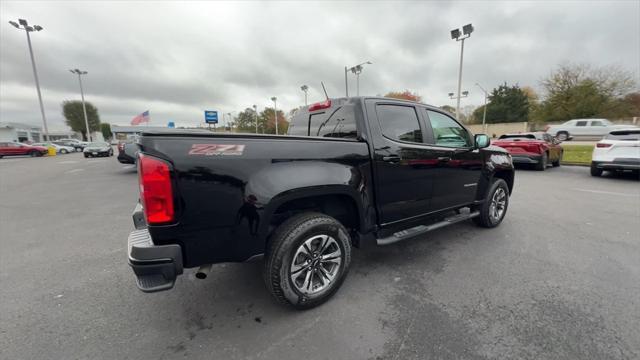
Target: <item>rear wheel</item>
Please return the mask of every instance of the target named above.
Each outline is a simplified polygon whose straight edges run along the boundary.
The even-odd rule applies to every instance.
[[[509,202],[509,191],[507,183],[502,179],[496,178],[489,189],[482,205],[479,206],[480,215],[473,218],[473,221],[479,226],[487,228],[492,228],[498,226],[501,222],[506,214]]]
[[[32,157],[36,157],[40,155],[39,154],[37,151],[33,151],[28,154]]]
[[[87,158],[90,156],[89,154],[85,153],[84,152],[84,157]]]
[[[563,156],[563,152],[560,152],[558,159],[556,161],[552,162],[552,166],[555,167],[559,167],[561,165],[561,161]]]
[[[597,167],[596,163],[592,162],[590,168],[590,172],[591,176],[598,177],[602,175],[603,171],[603,170]]]
[[[569,133],[565,131],[561,131],[556,134],[556,137],[561,141],[567,141],[569,138]]]
[[[61,149],[61,154],[66,154],[69,152],[65,149]]]
[[[266,286],[276,300],[283,304],[289,305],[297,309],[307,309],[320,305],[326,301],[338,290],[348,273],[351,257],[351,249],[350,240],[347,230],[337,220],[324,214],[309,212],[297,215],[287,220],[277,228],[271,238],[266,258],[264,272],[264,278]]]
[[[548,154],[545,152],[544,151],[540,160],[536,165],[535,169],[539,171],[543,171],[546,169],[548,161]]]

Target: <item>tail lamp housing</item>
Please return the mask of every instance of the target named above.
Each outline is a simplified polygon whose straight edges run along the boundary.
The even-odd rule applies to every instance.
[[[598,148],[607,148],[612,146],[612,144],[606,143],[597,143],[596,146]]]
[[[171,175],[171,167],[169,163],[163,160],[150,156],[139,153],[138,164],[138,171],[140,194],[140,198],[142,202],[145,216],[148,224],[153,225],[164,224],[173,222],[175,218],[175,212],[173,190]]]

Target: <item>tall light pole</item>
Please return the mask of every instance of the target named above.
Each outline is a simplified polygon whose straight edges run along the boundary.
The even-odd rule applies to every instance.
[[[461,45],[460,60],[458,76],[457,100],[456,111],[456,116],[459,120],[460,116],[460,99],[462,76],[463,55],[464,51],[464,40],[470,37],[472,32],[474,31],[472,24],[468,24],[463,26],[462,35],[459,29],[451,30],[451,38],[457,41],[461,41]]]
[[[309,105],[308,104],[307,100],[308,92],[308,87],[307,85],[303,85],[302,84],[301,89],[304,92],[305,96],[305,106]]]
[[[81,79],[81,75],[85,75],[89,72],[85,71],[82,71],[76,68],[77,69],[69,70],[72,74],[77,74],[79,82],[81,94],[83,110],[84,114],[85,125],[87,134],[87,138],[91,143],[92,139],[88,122],[88,118],[86,108],[84,96],[83,92],[83,88]]]
[[[460,98],[463,98],[468,97],[469,93],[468,91],[462,91],[462,94],[456,97],[454,93],[448,93],[448,94],[451,99],[457,99],[459,104]],[[461,121],[460,117],[458,114],[458,109],[456,109],[456,118]]]
[[[275,130],[277,136],[278,134],[278,127],[277,110],[277,96],[276,98],[275,96],[270,99],[274,102],[274,110],[275,126]]]
[[[357,85],[357,96],[359,96],[359,76],[363,69],[363,65],[370,64],[373,62],[367,61],[354,66],[353,66],[349,68],[345,67],[345,78],[346,94],[348,98],[348,89],[347,72],[350,71],[356,75]]]
[[[17,29],[24,30],[26,34],[32,66],[36,85],[39,102],[42,118],[44,129],[44,135],[45,141],[49,141],[49,136],[45,113],[42,98],[37,71],[30,38],[30,32],[44,30],[40,25],[29,26],[27,20],[23,19],[18,19],[19,24],[13,21],[8,22]]]
[[[482,124],[483,132],[486,132],[485,124],[486,118],[486,114],[487,104],[488,94],[486,90],[478,83],[474,84],[479,87],[484,93],[485,94],[484,99],[484,104],[483,115]]]
[[[255,115],[255,133],[258,134],[258,120],[257,105],[254,104],[253,107]]]

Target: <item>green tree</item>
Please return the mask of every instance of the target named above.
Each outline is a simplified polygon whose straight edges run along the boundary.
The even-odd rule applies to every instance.
[[[391,91],[384,95],[384,97],[399,99],[409,100],[411,101],[420,102],[422,101],[422,97],[416,93],[412,92],[409,90],[405,90],[403,91]]]
[[[250,133],[255,133],[255,126],[256,116],[255,118],[256,113],[253,108],[247,107],[244,111],[240,112],[235,119],[235,126],[237,132]]]
[[[275,134],[275,123],[274,108],[266,108],[260,113],[259,120],[259,132],[263,131],[267,134]],[[286,119],[285,114],[280,110],[277,111],[278,127],[278,134],[284,134],[287,132],[289,123]]]
[[[111,131],[111,125],[108,123],[100,123],[100,130],[102,134],[105,141],[110,140],[113,136],[112,132]]]
[[[486,123],[519,122],[528,121],[530,108],[529,97],[526,92],[517,85],[510,86],[505,83],[493,89],[488,98],[486,117]],[[472,117],[474,123],[481,123],[484,110],[484,104],[473,111]]]
[[[585,118],[598,117],[611,118],[633,116],[634,112],[629,99],[624,97],[634,90],[635,82],[631,73],[618,67],[609,67],[593,68],[588,65],[563,64],[548,77],[542,80],[541,84],[547,95],[536,111],[535,118],[539,121],[563,121],[574,118]]]
[[[66,124],[74,131],[81,133],[85,142],[88,138],[86,131],[82,102],[80,101],[72,100],[62,102],[63,117],[64,115]],[[100,130],[100,120],[97,108],[89,102],[85,102],[90,132],[95,132]]]

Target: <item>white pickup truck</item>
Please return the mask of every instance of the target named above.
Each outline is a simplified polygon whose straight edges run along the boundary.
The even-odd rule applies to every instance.
[[[601,137],[613,130],[635,128],[633,125],[616,125],[605,119],[573,119],[559,125],[553,125],[549,126],[544,130],[549,134],[556,137],[561,141],[566,141],[578,136],[591,137]]]

